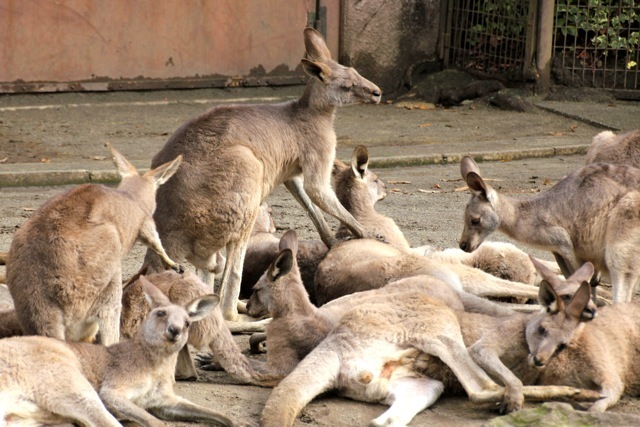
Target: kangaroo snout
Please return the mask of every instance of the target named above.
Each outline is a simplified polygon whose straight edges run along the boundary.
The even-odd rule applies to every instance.
[[[531,365],[535,367],[540,368],[544,367],[546,364],[546,362],[545,361],[540,359],[537,354],[533,355],[530,355],[529,360]]]
[[[471,252],[468,250],[469,246],[468,243],[465,241],[460,241],[459,244],[460,249],[466,252]]]
[[[178,327],[174,325],[169,325],[166,330],[165,333],[166,338],[171,341],[177,341],[181,334],[182,330]]]

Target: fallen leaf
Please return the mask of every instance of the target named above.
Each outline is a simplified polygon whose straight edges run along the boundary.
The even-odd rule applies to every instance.
[[[21,208],[25,211],[35,211],[36,209],[37,208],[26,207]]]
[[[91,156],[90,159],[95,160],[105,160],[106,158],[106,156],[101,156],[97,155],[95,156]]]
[[[546,186],[551,185],[551,180],[549,179],[545,179],[544,183],[542,184]]]
[[[391,184],[411,184],[411,182],[410,181],[396,180],[389,180],[388,183]]]
[[[467,186],[463,186],[465,187],[461,187],[454,189],[454,192],[460,192],[468,190],[470,188]]]
[[[440,185],[436,183],[436,184],[433,185],[432,188],[437,189],[441,189],[441,186]]]
[[[439,193],[439,191],[431,190],[418,189],[418,192],[432,194]]]
[[[570,130],[571,132],[575,132],[578,126],[577,124],[574,124],[570,126]]]
[[[423,102],[413,102],[403,101],[405,102],[400,102],[394,105],[399,108],[404,108],[410,110],[418,109],[419,110],[435,110],[436,108],[435,104]]]
[[[432,126],[432,123],[424,123],[419,125],[420,128],[424,128]]]
[[[43,158],[39,161],[42,163],[49,163],[50,161],[50,159],[48,158]]]
[[[6,158],[0,159],[0,164],[2,163],[6,163],[8,161],[8,157],[4,157]]]
[[[554,136],[562,136],[565,134],[562,132],[550,132],[549,135]]]

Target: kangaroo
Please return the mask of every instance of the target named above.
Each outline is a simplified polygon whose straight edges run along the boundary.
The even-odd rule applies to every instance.
[[[223,426],[246,425],[215,411],[192,403],[174,394],[173,377],[178,352],[187,343],[190,323],[199,321],[219,303],[216,295],[205,295],[183,306],[173,305],[153,284],[140,277],[144,293],[153,307],[133,339],[123,341],[108,347],[93,344],[65,342],[53,338],[38,336],[6,338],[0,341],[0,405],[0,411],[6,420],[31,420],[42,424],[72,422],[84,425],[119,426],[118,420],[127,420],[146,426],[163,425],[159,420],[212,422]],[[35,371],[33,366],[54,366],[54,369]]]
[[[331,169],[335,154],[336,139],[333,124],[336,108],[341,105],[357,103],[379,103],[382,93],[377,86],[362,77],[352,68],[345,67],[332,60],[330,53],[320,33],[310,27],[304,30],[305,48],[311,60],[303,59],[302,66],[311,77],[302,96],[298,100],[274,105],[240,105],[215,107],[186,123],[176,131],[152,161],[154,166],[182,153],[186,162],[170,183],[157,193],[158,209],[155,214],[158,231],[168,253],[175,259],[189,261],[197,268],[205,272],[211,269],[210,256],[225,247],[227,259],[222,277],[221,304],[224,319],[238,320],[237,304],[244,258],[251,230],[260,205],[279,184],[283,183],[301,205],[307,210],[324,243],[330,247],[334,240],[329,228],[317,207],[340,220],[358,237],[364,236],[364,229],[339,202],[330,185]],[[157,258],[148,250],[145,262],[159,269]]]
[[[585,166],[568,175],[547,191],[532,197],[515,199],[500,195],[481,178],[479,168],[471,158],[467,156],[461,160],[461,173],[467,184],[474,193],[466,207],[460,249],[472,253],[487,236],[496,230],[500,230],[512,238],[525,244],[552,252],[564,276],[568,277],[584,262],[592,262],[598,272],[609,276],[612,284],[612,298],[614,303],[631,301],[640,272],[640,265],[636,260],[633,249],[640,243],[640,219],[637,213],[640,208],[640,170],[629,166],[598,163]]]
[[[371,426],[405,426],[419,412],[434,403],[446,387],[462,387],[473,402],[502,401],[506,410],[520,409],[525,398],[546,400],[564,397],[592,401],[600,397],[599,393],[562,386],[523,386],[520,378],[515,376],[510,367],[529,382],[536,378],[527,377],[532,371],[526,361],[527,349],[524,331],[527,320],[540,314],[514,314],[508,317],[495,317],[456,310],[439,300],[412,289],[361,300],[343,313],[334,329],[320,342],[274,390],[266,403],[262,416],[262,426],[290,426],[304,406],[319,394],[336,388],[340,394],[357,400],[387,404],[392,407],[371,422]],[[500,380],[505,387],[501,387],[486,374],[483,368]]]
[[[123,293],[123,306],[121,320],[121,335],[126,338],[133,338],[140,328],[148,314],[153,308],[145,297],[143,285],[147,280],[154,284],[173,304],[183,305],[209,293],[206,285],[193,272],[186,272],[182,275],[172,271],[168,271],[145,276],[145,281],[135,276],[125,287]],[[238,380],[260,386],[275,386],[281,377],[269,377],[255,371],[250,362],[241,352],[223,318],[218,305],[209,314],[191,327],[187,343],[199,350],[208,345],[215,358],[226,372]],[[189,352],[188,346],[184,346],[180,351],[176,367],[176,379],[197,379],[198,375]]]
[[[530,351],[529,362],[540,371],[539,384],[559,383],[596,390],[603,396],[589,407],[590,411],[603,412],[616,404],[623,395],[634,396],[640,395],[640,330],[638,326],[640,322],[638,302],[618,304],[601,308],[598,312],[598,318],[586,323],[580,315],[584,306],[589,303],[589,284],[584,282],[569,302],[561,298],[551,288],[546,296],[545,305],[549,308],[546,313],[527,326],[526,336]]]
[[[122,179],[116,189],[94,184],[82,184],[47,201],[16,231],[8,253],[7,266],[7,282],[22,330],[27,335],[37,334],[73,341],[85,340],[99,332],[99,342],[106,345],[119,341],[119,324],[122,288],[121,261],[138,239],[161,257],[162,262],[173,268],[178,267],[164,251],[156,230],[152,216],[155,206],[155,191],[177,171],[182,159],[180,156],[140,176],[134,166],[130,164],[122,154],[109,145],[113,160]]]
[[[640,167],[640,130],[635,130],[617,135],[610,131],[604,131],[596,135],[593,139],[586,156],[585,163],[588,164],[600,162],[628,165],[636,168]]]

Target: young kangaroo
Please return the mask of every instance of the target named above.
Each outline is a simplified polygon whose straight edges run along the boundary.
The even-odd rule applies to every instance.
[[[331,169],[335,154],[336,139],[333,124],[336,108],[341,105],[356,103],[378,103],[381,98],[381,90],[351,68],[345,67],[332,60],[330,53],[320,33],[308,27],[304,32],[305,47],[310,60],[302,59],[303,68],[311,77],[301,98],[294,101],[272,105],[240,105],[215,107],[188,122],[178,129],[151,162],[154,166],[182,153],[186,162],[170,183],[158,192],[158,209],[155,216],[159,234],[170,256],[181,261],[187,260],[203,271],[211,270],[210,257],[217,251],[226,247],[227,261],[223,272],[221,290],[221,306],[225,320],[238,320],[237,305],[244,258],[252,226],[260,205],[279,184],[283,183],[310,215],[324,242],[330,247],[334,239],[321,213],[314,205],[340,220],[359,238],[365,233],[362,227],[340,204],[330,185]],[[148,251],[145,262],[159,268],[155,255]]]
[[[592,262],[598,272],[608,275],[611,280],[614,303],[631,301],[640,273],[640,263],[637,259],[634,248],[640,243],[640,170],[629,166],[598,163],[585,166],[566,176],[548,191],[532,197],[515,199],[500,195],[481,178],[479,168],[471,158],[467,156],[461,160],[461,174],[474,193],[466,207],[460,248],[468,252],[474,251],[487,236],[497,229],[525,244],[551,251],[565,276],[569,276],[584,262]]]
[[[604,131],[598,134],[594,137],[587,153],[585,163],[587,164],[599,162],[629,165],[637,168],[640,167],[640,130],[635,130],[617,135],[610,131]]]
[[[173,378],[178,352],[187,343],[190,323],[200,320],[219,302],[216,295],[207,295],[192,301],[184,307],[172,304],[162,293],[149,282],[141,278],[143,289],[153,308],[132,340],[126,340],[108,347],[93,344],[65,342],[46,337],[17,337],[0,340],[0,411],[6,420],[30,420],[40,423],[55,423],[72,422],[84,425],[115,426],[120,425],[115,419],[131,421],[144,426],[164,425],[159,420],[210,422],[226,426],[245,425],[215,411],[192,403],[173,393]],[[34,366],[53,366],[53,369],[35,371]]]
[[[158,237],[152,216],[155,206],[155,193],[158,187],[169,179],[177,170],[181,162],[180,156],[140,176],[134,167],[117,151],[109,145],[115,164],[122,179],[116,189],[90,183],[81,185],[51,199],[41,206],[15,233],[7,258],[7,282],[21,327],[25,334],[43,335],[65,340],[78,341],[93,336],[99,331],[100,343],[107,345],[118,342],[122,289],[121,262],[136,240],[140,240],[159,256],[165,264],[172,267],[177,266],[165,252]]]
[[[173,304],[184,305],[191,301],[209,294],[207,287],[192,271],[181,274],[170,271],[145,276],[145,281],[135,276],[125,287],[123,293],[123,306],[121,320],[121,335],[126,338],[134,338],[148,314],[154,308],[145,297],[143,285],[146,280],[154,284]],[[243,355],[223,319],[219,306],[215,306],[209,314],[193,325],[189,330],[188,344],[198,349],[208,346],[211,350],[215,359],[228,374],[241,381],[261,386],[274,386],[279,381],[280,377],[267,376],[255,371],[247,358]],[[185,345],[180,351],[176,367],[176,379],[196,379],[198,375],[189,352],[189,348]]]
[[[532,399],[549,399],[568,397],[578,400],[596,400],[600,394],[563,386],[534,387],[522,385],[522,381],[509,370],[508,364],[516,368],[523,366],[517,373],[523,376],[528,373],[526,360],[527,350],[524,334],[526,319],[537,315],[515,314],[509,317],[495,317],[454,310],[451,306],[414,289],[398,291],[360,300],[342,313],[334,329],[297,366],[274,390],[266,404],[262,417],[262,426],[290,426],[304,406],[319,394],[334,389],[353,399],[390,405],[389,410],[371,422],[371,426],[405,426],[418,413],[435,402],[445,387],[457,387],[458,380],[473,402],[504,401],[507,410],[521,408],[525,396]],[[505,390],[490,379],[480,366],[490,372],[505,385]],[[497,345],[486,345],[487,339],[502,341]],[[483,345],[474,345],[468,353],[466,347],[475,343]]]
[[[559,383],[596,390],[603,396],[588,409],[592,411],[603,412],[617,403],[623,395],[640,396],[640,307],[638,302],[612,305],[599,309],[597,318],[586,323],[580,314],[590,299],[589,283],[584,282],[570,301],[563,300],[550,288],[544,301],[548,312],[527,326],[527,340],[530,351],[530,363],[540,370],[539,384]]]

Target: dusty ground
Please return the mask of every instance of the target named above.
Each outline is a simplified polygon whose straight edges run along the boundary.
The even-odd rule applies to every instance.
[[[468,197],[466,191],[455,191],[463,185],[459,178],[458,165],[411,168],[384,169],[376,171],[388,183],[389,197],[378,204],[379,210],[394,218],[414,245],[431,244],[447,247],[455,246],[461,230],[461,216]],[[584,160],[582,156],[573,156],[499,163],[480,164],[483,175],[498,180],[492,183],[502,193],[519,196],[545,190],[563,176],[581,165]],[[198,382],[177,384],[178,393],[196,402],[217,408],[226,413],[257,419],[271,390],[251,386],[237,385],[224,373],[204,373]],[[364,425],[385,410],[383,406],[355,402],[333,396],[325,396],[311,403],[296,422],[297,426],[311,425],[328,426]],[[40,204],[53,195],[65,189],[61,187],[0,189],[0,251],[8,249],[13,232]],[[490,406],[472,404],[462,397],[456,398],[446,397],[416,417],[412,426],[475,426],[497,415]],[[273,208],[273,215],[280,232],[294,227],[302,238],[315,238],[316,235],[308,218],[287,193],[279,189],[269,200]],[[141,264],[142,248],[137,246],[125,262],[125,275],[133,274]],[[625,398],[612,411],[624,413],[640,414],[640,407],[635,399]],[[247,336],[237,336],[243,349],[248,349]],[[491,239],[502,240],[503,236],[495,235]],[[550,260],[547,254],[535,253]]]

